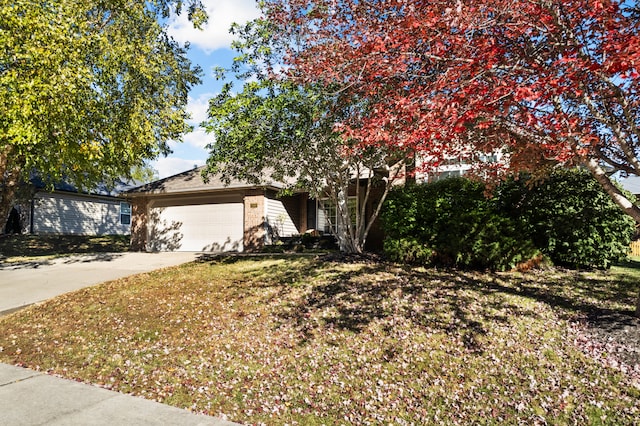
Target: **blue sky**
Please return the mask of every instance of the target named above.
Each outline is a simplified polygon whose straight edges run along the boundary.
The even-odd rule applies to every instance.
[[[203,70],[202,84],[193,88],[189,96],[189,102],[188,109],[192,117],[189,123],[195,127],[194,132],[185,135],[183,143],[170,143],[174,153],[165,158],[162,157],[152,162],[151,166],[158,171],[161,178],[190,169],[195,165],[203,165],[208,155],[205,145],[213,141],[213,135],[208,135],[198,126],[206,117],[208,100],[221,90],[222,84],[213,77],[212,69],[216,66],[229,67],[235,54],[229,47],[233,38],[228,31],[233,22],[243,23],[259,16],[255,0],[203,0],[209,16],[208,24],[201,30],[194,29],[192,25],[187,19],[185,14],[172,18],[169,22],[168,32],[176,40],[183,43],[189,41],[191,45],[189,56],[193,63],[200,65]]]

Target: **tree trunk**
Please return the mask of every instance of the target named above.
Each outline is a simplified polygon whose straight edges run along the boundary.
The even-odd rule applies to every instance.
[[[636,304],[635,316],[639,318],[640,318],[640,291],[639,289],[639,293]]]
[[[362,253],[362,245],[354,229],[354,225],[351,220],[351,214],[348,201],[348,187],[346,188],[340,187],[337,192],[336,221],[336,234],[340,251],[347,254]]]
[[[12,164],[11,158],[12,150],[10,146],[0,153],[0,234],[4,233],[9,214],[12,208],[15,195],[20,181],[21,169],[19,166]]]
[[[591,158],[586,161],[585,164],[595,178],[607,193],[621,209],[638,223],[640,223],[640,208],[631,202],[611,181],[599,164],[596,158]]]

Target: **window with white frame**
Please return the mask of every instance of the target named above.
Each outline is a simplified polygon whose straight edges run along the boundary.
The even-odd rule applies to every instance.
[[[125,202],[121,202],[120,205],[120,224],[125,225],[130,225],[131,223],[131,206],[130,204]]]
[[[326,233],[335,233],[337,226],[337,206],[329,199],[318,199],[317,220],[317,227]],[[352,223],[355,223],[357,210],[357,201],[356,197],[348,197],[348,206],[350,213]]]

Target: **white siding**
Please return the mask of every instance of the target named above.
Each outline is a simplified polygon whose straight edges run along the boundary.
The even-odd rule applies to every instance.
[[[241,200],[227,198],[215,200],[189,200],[157,202],[152,204],[150,211],[148,227],[148,244],[147,249],[151,251],[183,251],[212,252],[243,251],[244,225],[244,207]]]
[[[266,244],[272,243],[279,237],[289,237],[300,233],[286,208],[280,200],[267,198],[265,200],[265,213],[266,219],[265,223],[267,239]]]
[[[33,224],[33,232],[37,234],[67,234],[90,235],[102,235],[115,234],[126,235],[130,233],[130,225],[121,225],[120,220],[120,199],[111,200],[103,198],[97,198],[85,197],[78,195],[55,193],[48,194],[40,193],[34,199]]]

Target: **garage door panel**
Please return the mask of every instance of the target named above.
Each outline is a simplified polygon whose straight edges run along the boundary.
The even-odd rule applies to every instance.
[[[242,251],[243,231],[243,205],[239,203],[217,203],[213,204],[169,206],[152,208],[150,212],[149,229],[149,249],[153,251],[209,251],[213,252],[234,251]]]

